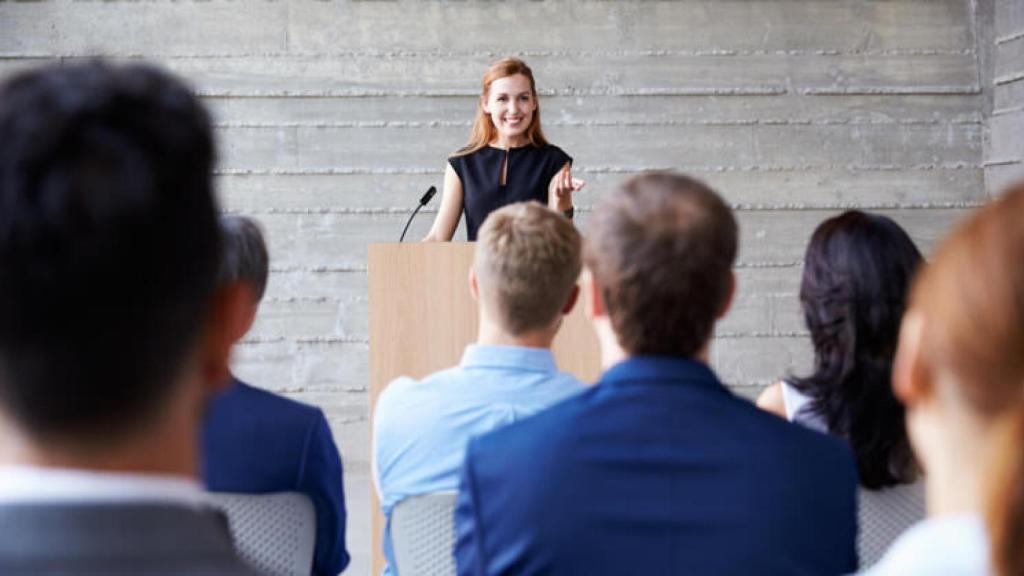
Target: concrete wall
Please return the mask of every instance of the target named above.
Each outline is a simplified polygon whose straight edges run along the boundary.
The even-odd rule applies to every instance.
[[[1024,177],[1024,0],[995,0],[994,20],[990,58],[991,80],[990,87],[991,113],[988,122],[988,138],[985,153],[985,174],[987,188],[991,194],[997,194],[1011,182]]]
[[[740,393],[754,395],[762,386],[809,363],[809,349],[796,298],[803,248],[816,223],[846,207],[859,207],[891,214],[927,249],[969,208],[985,198],[985,177],[1004,172],[1003,160],[1020,160],[1024,96],[1021,0],[998,0],[998,32],[991,43],[978,41],[975,3],[970,0],[795,0],[648,2],[557,0],[534,2],[341,1],[313,2],[167,1],[128,2],[0,1],[0,75],[43,62],[70,62],[91,54],[155,60],[187,77],[215,113],[222,155],[217,178],[226,209],[255,215],[268,230],[274,266],[269,292],[256,326],[238,351],[237,371],[254,383],[325,408],[344,456],[354,574],[369,573],[369,467],[366,243],[396,239],[421,190],[440,181],[445,157],[467,138],[479,78],[488,63],[506,54],[524,55],[538,75],[546,133],[575,157],[579,174],[591,183],[577,201],[584,224],[589,206],[616,182],[639,169],[672,167],[695,173],[717,187],[737,209],[742,229],[738,300],[713,344],[715,369]],[[997,51],[990,155],[985,153],[987,90],[979,76],[979,55]],[[433,215],[426,212],[413,227],[412,236],[423,235]]]

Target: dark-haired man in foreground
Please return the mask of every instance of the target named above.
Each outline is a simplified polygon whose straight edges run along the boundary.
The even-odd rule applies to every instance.
[[[211,180],[214,150],[208,116],[188,89],[172,77],[147,66],[115,67],[96,63],[33,70],[10,79],[0,91],[0,438],[0,574],[251,574],[235,555],[224,518],[207,506],[195,473],[198,426],[206,399],[226,378],[231,326],[241,310],[234,286],[215,287],[219,242]]]
[[[540,414],[469,441],[456,513],[458,572],[463,575],[504,574],[844,574],[856,569],[856,471],[851,453],[839,440],[795,427],[732,395],[708,367],[708,350],[716,321],[727,312],[735,287],[732,269],[738,242],[737,224],[728,206],[704,184],[680,174],[652,173],[633,178],[608,196],[589,219],[584,256],[591,277],[584,282],[585,300],[599,336],[605,372],[597,386]]]

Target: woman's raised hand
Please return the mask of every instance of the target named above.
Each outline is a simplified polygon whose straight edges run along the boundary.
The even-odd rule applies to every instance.
[[[563,212],[572,207],[572,194],[581,190],[586,185],[586,181],[581,179],[573,178],[571,171],[571,165],[567,163],[552,179],[549,188],[549,207]]]

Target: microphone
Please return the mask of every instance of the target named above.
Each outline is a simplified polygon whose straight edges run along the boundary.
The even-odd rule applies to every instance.
[[[436,194],[437,190],[435,186],[431,186],[420,199],[418,205],[415,209],[406,223],[400,238],[399,242],[403,242],[405,236],[412,221],[420,209],[428,204],[435,194]]]

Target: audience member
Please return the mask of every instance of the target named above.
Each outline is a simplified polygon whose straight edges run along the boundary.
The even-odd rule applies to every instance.
[[[577,282],[581,267],[581,240],[571,221],[537,203],[519,203],[493,211],[481,227],[469,280],[469,291],[479,304],[479,331],[477,343],[466,348],[460,365],[431,375],[419,381],[408,378],[397,379],[384,390],[377,403],[374,424],[374,461],[378,492],[384,514],[389,518],[393,507],[407,497],[434,492],[456,490],[467,439],[532,414],[583,389],[574,377],[558,370],[550,348],[565,314],[570,313],[579,293]],[[385,529],[384,547],[389,566],[393,564],[389,528]]]
[[[345,544],[346,513],[342,480],[342,464],[328,424],[321,410],[246,384],[232,375],[224,390],[213,399],[206,417],[202,435],[202,473],[208,490],[222,492],[261,493],[292,491],[305,494],[312,500],[316,514],[316,541],[313,574],[320,576],[337,575],[350,561]],[[245,217],[227,216],[219,220],[223,243],[219,280],[224,285],[241,283],[245,300],[245,314],[239,317],[232,334],[232,341],[240,340],[252,326],[267,283],[269,269],[267,248],[257,222]]]
[[[707,366],[709,346],[716,321],[727,312],[736,285],[731,268],[737,251],[737,224],[728,206],[702,182],[671,173],[649,173],[629,180],[606,198],[589,219],[584,258],[590,274],[583,283],[589,313],[597,330],[606,371],[597,386],[538,415],[469,441],[456,513],[458,573],[463,574],[839,574],[856,569],[856,468],[848,448],[839,439],[793,426],[732,395]]]
[[[903,407],[893,395],[890,377],[901,321],[912,276],[922,260],[917,247],[900,226],[885,216],[849,211],[825,221],[814,231],[806,252],[800,298],[804,316],[815,349],[814,373],[807,377],[784,380],[767,389],[757,401],[760,406],[804,426],[845,438],[856,457],[862,489],[859,500],[860,526],[858,541],[861,566],[871,566],[901,532],[924,516],[924,493],[906,434]]]
[[[247,574],[252,572],[236,557],[224,518],[207,505],[196,477],[199,422],[206,399],[226,378],[231,326],[241,308],[233,288],[216,286],[218,239],[212,181],[214,149],[208,115],[187,87],[166,74],[144,65],[120,67],[90,63],[40,69],[15,75],[0,90],[0,319],[0,532],[0,572],[7,574]]]
[[[904,533],[870,573],[879,575],[938,574],[995,574],[1003,576],[1024,575],[1024,340],[1024,183],[974,214],[938,247],[933,260],[914,283],[908,312],[904,317],[893,375],[895,393],[906,404],[909,439],[926,472],[928,518]]]

